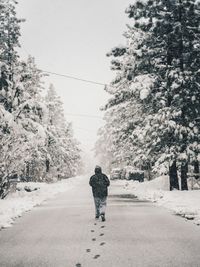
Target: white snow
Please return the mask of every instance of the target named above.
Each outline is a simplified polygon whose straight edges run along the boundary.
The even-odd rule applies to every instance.
[[[169,180],[167,176],[162,176],[151,181],[146,181],[142,183],[135,181],[120,180],[111,181],[110,191],[112,191],[112,184],[116,184],[118,185],[115,189],[115,193],[126,193],[135,195],[142,200],[148,200],[171,210],[174,214],[179,215],[193,222],[198,225],[200,225],[200,190],[178,191],[179,190],[169,191]],[[79,186],[79,182],[86,177],[80,176],[81,177],[72,178],[55,183],[50,184],[40,183],[19,183],[17,188],[21,190],[11,194],[5,199],[0,201],[0,229],[11,226],[16,218],[21,217],[24,212],[29,211],[34,207],[40,205],[43,201],[55,197],[56,194],[70,190],[75,186]],[[28,187],[32,189],[38,188],[37,190],[30,192],[25,192],[24,187]],[[190,183],[189,188],[190,190]]]
[[[140,93],[140,99],[143,100],[147,98],[150,92],[148,89],[145,88],[141,90]]]
[[[53,198],[56,194],[64,192],[69,190],[76,185],[77,186],[80,181],[85,177],[79,177],[71,178],[54,183],[49,184],[32,182],[33,183],[18,183],[17,188],[21,191],[17,191],[8,195],[4,200],[0,200],[0,228],[10,227],[14,222],[15,218],[21,217],[24,212],[29,211],[34,207],[40,205],[44,201],[48,199]],[[29,192],[25,191],[24,188],[25,187],[30,188],[35,191]],[[38,188],[37,191],[33,189]]]
[[[189,182],[189,191],[181,191],[177,190],[169,191],[169,180],[167,176],[162,176],[151,181],[146,181],[142,183],[135,181],[123,181],[125,180],[117,181],[112,181],[119,184],[123,189],[126,193],[130,193],[136,195],[139,199],[144,200],[148,200],[166,208],[171,210],[174,214],[179,215],[189,220],[198,225],[200,225],[200,190],[196,189],[191,191]]]
[[[146,75],[140,75],[134,78],[134,79],[131,85],[130,86],[130,90],[134,92],[137,90],[141,91],[140,92],[140,97],[142,100],[146,98],[149,95],[151,86],[152,85],[154,81],[154,77],[148,74],[144,74]]]

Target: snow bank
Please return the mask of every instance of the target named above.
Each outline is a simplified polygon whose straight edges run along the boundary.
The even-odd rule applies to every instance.
[[[195,224],[200,225],[200,190],[178,191],[180,190],[169,191],[169,180],[167,176],[162,176],[151,181],[147,181],[142,183],[135,181],[118,181],[119,185],[123,186],[123,190],[129,193],[136,195],[139,199],[144,200],[148,200],[153,202],[160,206],[166,207],[174,212],[174,214],[179,215],[189,220],[192,220]]]
[[[21,216],[24,212],[31,210],[35,206],[40,205],[44,200],[52,198],[58,193],[64,192],[73,188],[75,184],[79,183],[82,177],[75,177],[77,178],[72,178],[65,180],[60,181],[56,183],[51,184],[39,183],[19,183],[17,186],[18,190],[21,190],[8,195],[6,199],[0,201],[0,229],[3,228],[10,227],[13,223],[16,218]],[[27,192],[24,188],[33,190],[32,192]]]

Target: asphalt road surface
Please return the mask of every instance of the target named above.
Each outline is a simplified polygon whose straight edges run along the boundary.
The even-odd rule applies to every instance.
[[[77,186],[69,192],[59,194],[53,199],[46,201],[40,206],[27,213],[21,218],[17,220],[13,227],[0,231],[0,267],[97,267],[192,267],[200,267],[200,228],[192,224],[162,208],[157,207],[151,203],[137,200],[134,196],[116,193],[119,191],[116,185],[111,184],[110,195],[108,202],[106,222],[102,222],[94,219],[94,206],[91,191],[88,185],[88,179],[83,179]]]

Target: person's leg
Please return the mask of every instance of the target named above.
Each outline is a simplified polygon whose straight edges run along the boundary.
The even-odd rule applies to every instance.
[[[105,214],[106,206],[107,202],[106,204],[107,198],[108,197],[104,197],[100,199],[100,208],[99,206],[100,214],[103,222],[104,220],[105,222]]]
[[[94,197],[95,209],[95,218],[99,218],[100,214],[100,199],[98,197]]]

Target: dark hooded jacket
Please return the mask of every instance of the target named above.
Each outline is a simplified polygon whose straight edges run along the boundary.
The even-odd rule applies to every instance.
[[[96,197],[101,197],[99,198],[106,197],[108,194],[108,190],[107,188],[110,184],[110,182],[108,178],[105,174],[103,174],[100,167],[96,168],[95,169],[95,175],[91,176],[89,183],[92,188],[93,196]]]

